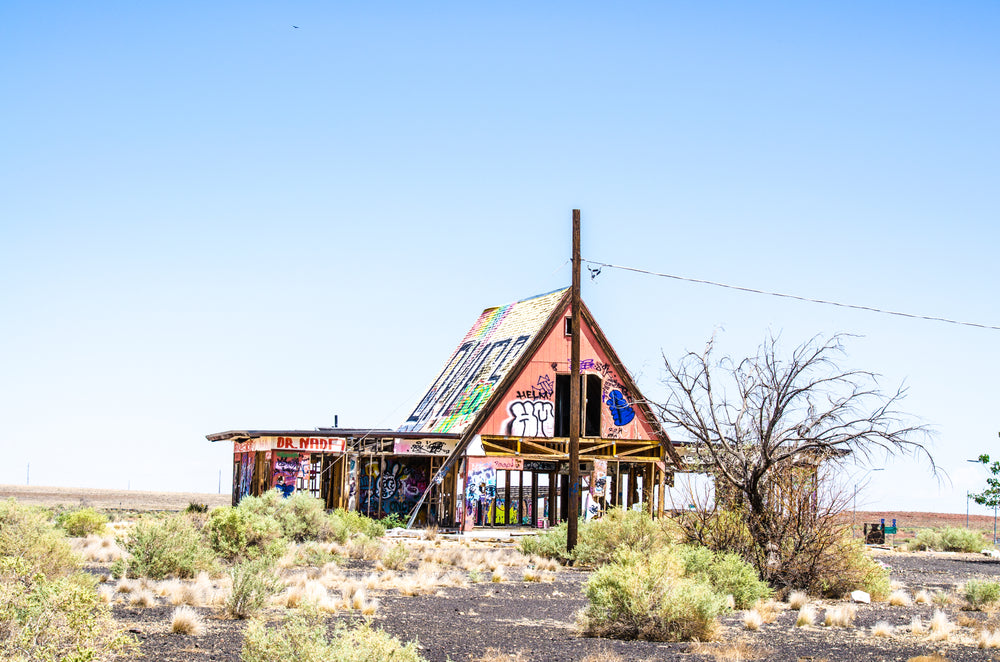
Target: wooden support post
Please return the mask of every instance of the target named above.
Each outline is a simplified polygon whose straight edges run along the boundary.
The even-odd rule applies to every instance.
[[[555,470],[549,473],[548,500],[548,510],[550,527],[555,527],[558,523],[558,474]]]
[[[538,522],[541,518],[538,509],[538,501],[539,497],[538,490],[538,474],[534,472],[531,472],[531,494],[530,523],[533,528],[538,526]]]
[[[654,512],[653,495],[654,477],[653,479],[654,469],[654,465],[648,463],[643,465],[643,478],[642,497],[646,512],[652,517]]]
[[[659,481],[658,482],[657,517],[662,518],[665,510],[665,499],[666,477],[666,470],[658,470]]]
[[[567,551],[572,552],[577,544],[580,494],[579,451],[580,424],[582,415],[581,406],[580,361],[581,344],[580,340],[581,288],[580,275],[581,269],[580,258],[580,210],[574,209],[572,213],[572,275],[570,397],[569,461],[568,510]]]

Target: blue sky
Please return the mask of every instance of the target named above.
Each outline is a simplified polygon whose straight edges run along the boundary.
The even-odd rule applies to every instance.
[[[235,428],[310,428],[321,425],[397,426],[481,309],[568,285],[570,211],[582,209],[584,258],[797,295],[1000,325],[996,303],[1000,132],[1000,11],[994,3],[844,3],[825,8],[776,3],[494,3],[5,3],[0,10],[0,312],[1,483],[24,483],[29,461],[32,484],[213,491],[228,481],[230,447],[205,441],[204,434]],[[938,430],[933,453],[951,478],[939,484],[922,464],[896,459],[862,494],[860,506],[963,512],[966,491],[983,484],[983,469],[964,461],[998,449],[998,332],[761,297],[607,269],[584,285],[584,298],[649,397],[660,396],[660,352],[675,358],[717,334],[719,350],[742,356],[775,331],[791,346],[817,334],[854,333],[844,365],[881,373],[886,389],[909,386],[905,408]]]

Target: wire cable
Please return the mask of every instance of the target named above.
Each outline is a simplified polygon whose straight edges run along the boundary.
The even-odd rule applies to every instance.
[[[957,320],[935,316],[928,316],[888,310],[872,307],[825,300],[768,291],[733,285],[712,281],[656,272],[637,268],[611,264],[581,258],[581,262],[597,266],[597,274],[604,267],[688,282],[708,285],[750,293],[790,299],[806,302],[853,309],[914,319],[942,322],[952,324],[1000,331],[1000,326],[996,326]],[[592,278],[597,276],[592,270]]]

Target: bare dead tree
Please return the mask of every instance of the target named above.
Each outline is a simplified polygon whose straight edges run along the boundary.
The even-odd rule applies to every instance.
[[[929,431],[895,408],[905,395],[903,387],[888,396],[879,390],[877,375],[867,371],[843,371],[834,359],[845,354],[841,334],[824,340],[817,337],[797,347],[787,359],[780,358],[777,337],[769,336],[755,355],[737,362],[727,356],[717,360],[713,357],[714,339],[701,354],[689,352],[675,364],[664,356],[669,397],[656,407],[665,426],[680,440],[690,442],[688,464],[715,476],[715,499],[745,527],[754,548],[737,550],[757,566],[765,578],[776,580],[791,559],[820,553],[808,536],[790,534],[828,527],[845,500],[821,498],[819,466],[845,462],[868,463],[880,456],[907,454],[925,457],[934,473],[937,469],[927,447]],[[789,550],[789,546],[804,545],[803,550]]]

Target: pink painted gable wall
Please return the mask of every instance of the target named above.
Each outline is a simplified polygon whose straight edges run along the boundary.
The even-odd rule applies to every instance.
[[[525,437],[552,437],[554,433],[555,388],[556,374],[570,374],[571,338],[564,333],[564,324],[561,320],[545,339],[542,345],[519,376],[510,390],[496,396],[501,398],[498,407],[479,430],[477,434]],[[639,408],[633,405],[635,395],[625,387],[607,356],[600,347],[591,328],[582,320],[581,329],[581,373],[602,375],[601,438],[652,440],[657,438]],[[562,315],[563,320],[570,314],[567,306]]]

